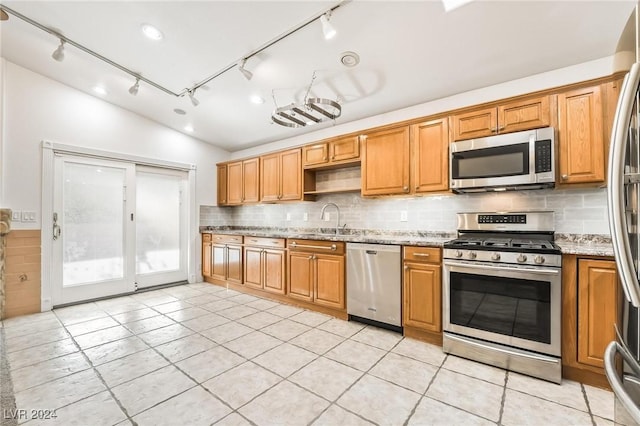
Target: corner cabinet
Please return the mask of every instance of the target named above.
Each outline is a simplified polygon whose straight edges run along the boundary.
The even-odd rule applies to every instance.
[[[287,272],[287,292],[289,297],[330,309],[345,312],[345,244],[341,242],[305,240],[293,239],[288,241],[287,245],[289,250]]]
[[[410,126],[397,127],[369,133],[362,137],[362,165],[361,190],[363,196],[410,194],[410,159]]]
[[[300,200],[302,199],[302,185],[301,148],[276,153],[260,157],[260,202],[270,202]]]
[[[550,97],[546,95],[513,101],[496,106],[451,116],[454,141],[491,136],[502,133],[507,133],[549,126],[551,122],[550,105]]]
[[[404,246],[403,251],[403,327],[405,336],[416,338],[436,344],[442,344],[442,297],[441,248]]]
[[[606,346],[611,341],[616,339],[615,324],[621,324],[622,299],[615,261],[610,258],[598,258],[570,255],[563,255],[562,322],[562,351],[563,377],[602,387],[608,387],[604,371],[603,357]]]

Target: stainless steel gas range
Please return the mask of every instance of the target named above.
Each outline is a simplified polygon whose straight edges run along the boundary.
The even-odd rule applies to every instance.
[[[445,352],[559,383],[561,379],[561,253],[554,241],[553,211],[530,212],[458,213],[458,238],[444,244],[443,279],[443,348]]]

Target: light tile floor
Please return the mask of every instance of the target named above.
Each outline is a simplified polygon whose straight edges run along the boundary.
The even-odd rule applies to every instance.
[[[441,348],[400,336],[389,331],[345,321],[208,284],[198,283],[54,310],[3,321],[2,330],[18,410],[55,410],[56,419],[31,419],[27,425],[211,425],[366,425],[489,424],[512,425],[613,425],[615,400],[610,392],[566,380],[560,386],[444,354]]]

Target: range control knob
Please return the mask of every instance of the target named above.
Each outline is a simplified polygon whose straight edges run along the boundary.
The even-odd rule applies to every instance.
[[[521,254],[516,258],[517,262],[522,263],[527,261],[527,256],[523,254]]]
[[[491,257],[491,260],[496,261],[500,260],[501,257],[499,253],[493,253]]]
[[[455,257],[460,258],[464,255],[463,254],[462,251],[458,250],[456,250],[455,255]]]
[[[469,257],[471,259],[476,259],[477,255],[475,252],[469,252],[468,258]]]
[[[538,255],[534,257],[534,262],[537,264],[543,264],[545,261],[545,257],[540,255]]]

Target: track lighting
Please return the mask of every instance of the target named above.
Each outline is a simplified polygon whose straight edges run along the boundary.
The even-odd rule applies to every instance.
[[[64,45],[65,41],[62,39],[60,39],[60,44],[56,50],[52,53],[52,58],[58,62],[62,62],[64,59],[65,54],[64,53]]]
[[[199,101],[195,98],[194,93],[195,95],[195,89],[189,89],[187,92],[193,106],[195,107],[199,105]]]
[[[241,63],[238,65],[238,69],[247,80],[251,80],[252,76],[253,78],[253,73],[246,69],[245,70],[245,66],[247,59],[243,59]]]
[[[9,16],[4,10],[0,9],[0,21],[5,21],[9,19]]]
[[[329,20],[331,16],[331,11],[328,11],[328,12],[321,16],[320,19],[322,25],[322,29],[325,39],[329,40],[330,39],[334,37],[337,33],[336,29],[333,26],[329,21]]]
[[[130,87],[129,90],[128,90],[131,95],[136,96],[138,92],[139,88],[139,78],[136,78],[135,84]]]

